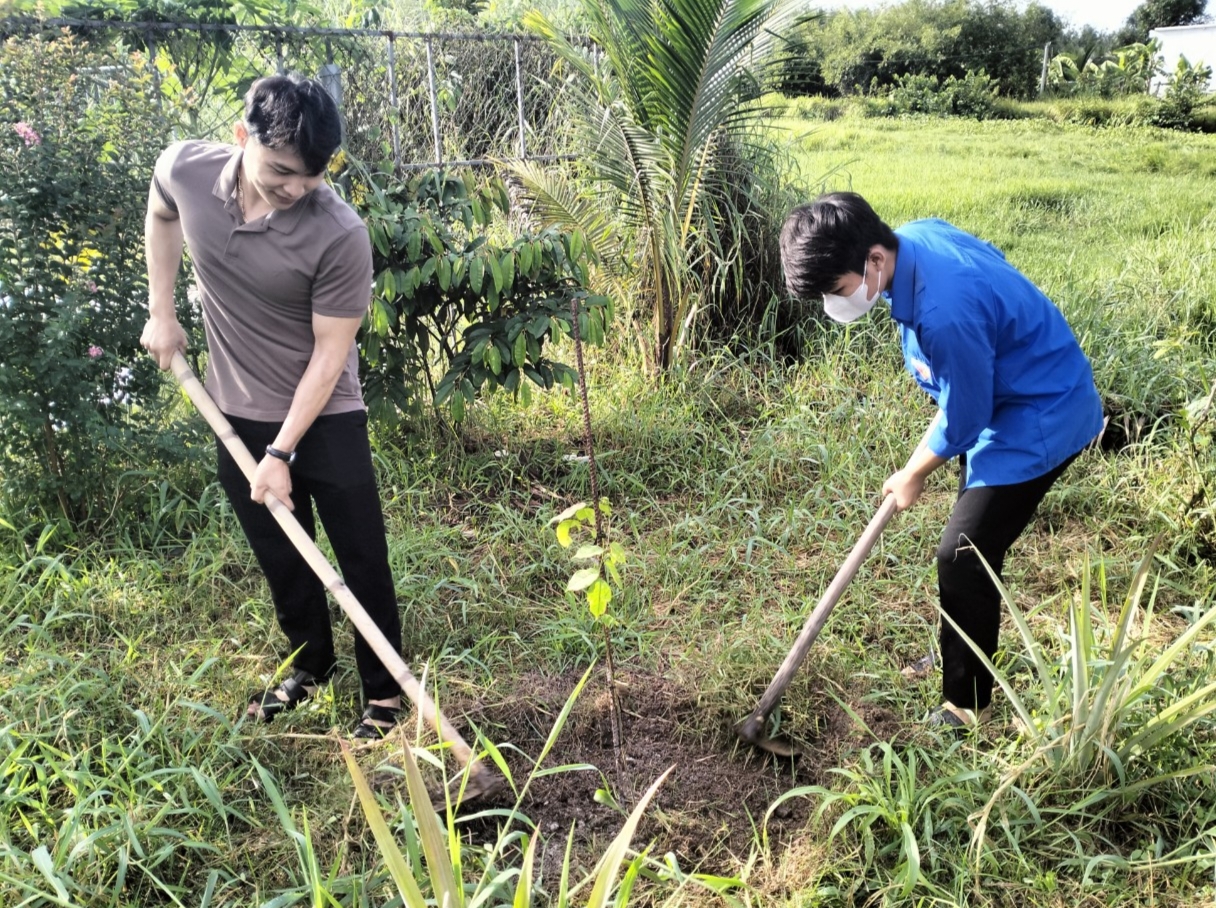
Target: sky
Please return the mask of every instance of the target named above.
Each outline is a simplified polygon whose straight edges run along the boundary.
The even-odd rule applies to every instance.
[[[1100,31],[1114,31],[1122,25],[1141,0],[1040,0],[1041,4],[1053,10],[1060,18],[1078,29],[1089,24]],[[883,0],[839,0],[837,5],[849,8],[872,8],[883,5]]]
[[[1122,26],[1134,9],[1140,5],[1140,0],[1044,0],[1043,5],[1048,7],[1062,19],[1078,28],[1089,25],[1101,31],[1112,31]]]

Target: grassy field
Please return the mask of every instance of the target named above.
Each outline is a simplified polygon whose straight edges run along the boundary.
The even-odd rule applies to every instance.
[[[1089,452],[1066,473],[1009,559],[1005,578],[1031,642],[1008,623],[998,667],[1033,720],[1019,732],[1015,702],[1001,696],[992,728],[953,742],[920,728],[939,696],[936,679],[908,685],[898,671],[935,641],[935,580],[931,557],[953,498],[954,475],[942,470],[917,508],[896,517],[844,597],[775,718],[805,749],[795,762],[761,757],[736,744],[732,725],[750,712],[814,604],[876,507],[882,479],[904,462],[932,411],[902,370],[894,331],[882,313],[850,327],[812,326],[806,358],[797,365],[707,351],[664,385],[643,378],[627,342],[591,356],[589,379],[602,492],[614,505],[609,535],[629,552],[612,635],[624,706],[625,754],[613,750],[601,663],[567,714],[562,706],[603,649],[600,628],[563,590],[572,567],[548,520],[589,493],[579,407],[566,393],[539,394],[525,410],[492,396],[456,434],[429,424],[376,443],[409,660],[463,732],[493,742],[520,787],[557,727],[544,767],[567,767],[534,779],[511,822],[539,834],[540,904],[557,904],[564,865],[575,882],[592,869],[642,790],[673,764],[633,844],[653,843],[632,896],[637,905],[1216,905],[1216,798],[1211,722],[1205,718],[1155,742],[1135,737],[1167,708],[1212,679],[1212,631],[1202,628],[1157,676],[1152,661],[1214,604],[1211,422],[1202,406],[1216,373],[1216,137],[1133,130],[1096,130],[1039,123],[845,119],[828,123],[780,122],[805,182],[861,191],[890,222],[939,215],[995,243],[1061,305],[1091,358],[1114,426],[1105,450]],[[342,671],[318,701],[266,728],[239,721],[247,697],[279,672],[286,655],[262,581],[218,489],[205,475],[142,478],[158,519],[66,545],[11,516],[0,537],[0,785],[0,905],[390,905],[393,892],[341,758],[338,741],[358,711],[349,631],[342,632]],[[518,865],[518,840],[494,851],[515,799],[505,795],[455,823],[470,884]],[[357,750],[403,849],[417,838],[401,772],[403,745],[432,739],[411,726],[388,743]],[[1115,691],[1145,691],[1102,709],[1096,739],[1075,728],[1106,677]],[[1122,613],[1143,646],[1121,657],[1108,647]],[[510,904],[509,878],[483,904]],[[1078,614],[1095,628],[1093,642],[1069,623]],[[1134,598],[1133,575],[1145,563],[1147,587]]]

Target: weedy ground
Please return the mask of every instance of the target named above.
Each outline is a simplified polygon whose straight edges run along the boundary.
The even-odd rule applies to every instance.
[[[736,743],[732,725],[748,714],[877,504],[882,479],[903,463],[931,416],[930,403],[903,374],[892,325],[880,312],[854,326],[813,325],[800,363],[706,349],[663,383],[644,376],[626,334],[590,357],[589,379],[602,492],[614,505],[609,533],[630,555],[611,609],[627,731],[623,756],[611,747],[605,686],[598,668],[566,719],[545,766],[566,768],[538,778],[520,808],[543,838],[542,884],[553,893],[564,862],[588,871],[639,793],[674,764],[635,842],[661,861],[734,881],[727,897],[651,872],[636,901],[768,905],[1212,905],[1211,837],[1216,826],[1209,725],[1201,724],[1122,778],[1039,776],[1002,805],[981,858],[967,848],[977,814],[1021,757],[1013,714],[1000,700],[993,729],[954,743],[928,734],[920,723],[939,698],[935,679],[907,684],[898,670],[934,645],[937,621],[932,553],[956,492],[953,469],[939,472],[918,507],[895,518],[837,608],[773,721],[805,749],[794,762],[757,755]],[[4,532],[0,681],[1,748],[0,903],[110,905],[386,904],[388,894],[335,742],[358,714],[358,688],[346,629],[339,676],[317,701],[265,728],[239,720],[249,693],[268,684],[287,657],[263,583],[217,487],[202,476],[147,482],[155,520],[65,545],[15,521]],[[1161,646],[1214,602],[1213,536],[1203,499],[1211,479],[1211,426],[1192,422],[1216,372],[1216,298],[1206,277],[1216,268],[1216,139],[1146,130],[1099,131],[1032,122],[847,121],[781,124],[808,187],[854,188],[894,225],[914,217],[941,216],[993,242],[1060,304],[1091,359],[1113,424],[1104,446],[1083,455],[1051,492],[1009,560],[1004,578],[1047,652],[1062,649],[1069,605],[1091,579],[1101,620],[1113,620],[1151,540],[1164,532],[1151,566]],[[601,636],[586,608],[563,592],[571,568],[547,521],[590,492],[578,401],[557,390],[521,408],[502,396],[487,398],[458,430],[428,422],[375,440],[409,661],[463,731],[495,743],[519,785],[580,677],[600,654]],[[399,753],[413,722],[394,741],[358,751],[408,839]],[[470,861],[496,834],[512,801],[503,797],[458,821]],[[1129,781],[1190,767],[1202,772],[1097,803]],[[1177,685],[1200,684],[1209,668],[1202,648],[1180,660]],[[1008,631],[998,667],[1024,678],[1024,659]]]

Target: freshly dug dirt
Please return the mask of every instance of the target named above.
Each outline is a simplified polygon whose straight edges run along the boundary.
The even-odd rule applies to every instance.
[[[558,879],[568,836],[573,826],[573,869],[588,872],[624,823],[624,817],[655,779],[672,770],[648,808],[633,844],[636,849],[652,842],[652,855],[673,854],[683,870],[718,871],[733,864],[726,855],[745,860],[757,838],[771,803],[793,787],[821,783],[843,748],[863,743],[861,733],[847,713],[834,704],[821,723],[822,733],[796,759],[780,759],[738,743],[729,725],[707,735],[705,717],[699,714],[695,693],[653,674],[619,671],[617,679],[624,725],[623,766],[612,744],[608,688],[602,673],[591,680],[575,705],[544,767],[591,763],[597,770],[563,771],[534,780],[520,809],[541,833],[543,847],[542,870],[550,881]],[[494,742],[509,742],[523,754],[504,751],[518,786],[526,778],[579,676],[572,674],[554,677],[523,676],[512,695],[495,703],[447,704],[454,715],[465,714]],[[779,806],[767,823],[770,846],[792,840],[805,828],[814,804],[808,798],[794,798]],[[489,817],[462,822],[463,833],[473,842],[494,841],[501,818]],[[871,730],[898,726],[897,719],[881,709],[857,709]],[[515,800],[509,792],[490,803],[481,800],[474,809],[511,806]],[[596,791],[607,787],[621,809],[597,802]]]

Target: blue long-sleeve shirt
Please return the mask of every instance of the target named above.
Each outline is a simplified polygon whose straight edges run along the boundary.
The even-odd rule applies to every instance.
[[[1088,361],[1059,309],[994,247],[939,219],[914,221],[895,230],[899,240],[894,279],[889,290],[892,317],[899,326],[906,369],[939,406],[942,416],[928,438],[929,449],[946,459],[967,453],[967,487],[1013,484],[1033,479],[1053,469],[1095,438],[1103,426],[1102,406]]]

